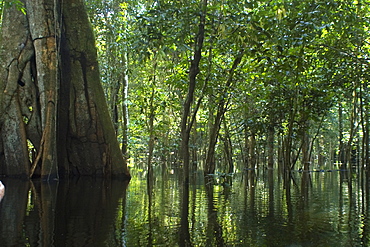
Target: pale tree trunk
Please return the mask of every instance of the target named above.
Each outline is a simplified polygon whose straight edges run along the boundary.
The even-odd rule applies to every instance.
[[[47,180],[54,179],[64,174],[129,177],[129,173],[124,163],[110,118],[100,81],[93,33],[82,0],[64,0],[60,2],[52,0],[27,0],[25,4],[27,16],[14,8],[5,9],[4,13],[2,34],[1,59],[0,123],[1,145],[0,170],[2,174],[12,176],[27,176],[38,175]],[[37,157],[30,157],[31,150],[37,153]]]
[[[128,100],[128,84],[129,80],[128,75],[128,69],[127,54],[125,53],[124,52],[122,62],[123,66],[122,81],[122,94],[121,92],[122,98],[122,140],[121,144],[122,146],[121,150],[124,157],[125,166],[126,166],[128,157],[128,127],[129,123]]]

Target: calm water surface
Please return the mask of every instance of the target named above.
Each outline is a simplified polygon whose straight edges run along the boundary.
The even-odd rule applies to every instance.
[[[190,187],[183,186],[181,170],[155,167],[152,172],[137,168],[131,170],[133,177],[129,184],[121,181],[106,181],[97,179],[83,178],[46,184],[38,181],[29,182],[2,178],[7,193],[0,203],[0,246],[169,246],[336,246],[368,246],[370,235],[370,187],[369,183],[370,179],[365,172],[346,171],[304,172],[293,172],[288,180],[276,170],[254,170],[235,173],[231,179],[218,176],[216,185],[205,182],[201,171],[192,173]]]

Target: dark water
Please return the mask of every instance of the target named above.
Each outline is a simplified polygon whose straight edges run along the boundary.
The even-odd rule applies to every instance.
[[[277,171],[258,170],[239,172],[233,175],[232,180],[218,175],[218,185],[205,184],[201,171],[192,174],[189,188],[183,186],[181,170],[157,168],[148,176],[146,171],[137,168],[131,170],[133,178],[128,185],[121,181],[108,181],[84,178],[47,184],[38,181],[28,182],[10,179],[2,179],[6,189],[6,195],[0,203],[0,246],[191,246],[368,246],[370,235],[370,204],[369,179],[365,172],[334,171],[303,173],[293,172],[290,178],[286,179]]]

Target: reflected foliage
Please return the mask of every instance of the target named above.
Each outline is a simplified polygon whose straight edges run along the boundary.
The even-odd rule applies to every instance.
[[[181,170],[163,170],[158,167],[154,170],[152,195],[156,202],[150,206],[150,219],[148,212],[149,208],[145,176],[142,172],[132,171],[134,175],[128,191],[127,218],[126,241],[130,246],[160,245],[165,246],[302,246],[359,246],[367,243],[370,236],[368,215],[369,192],[367,173],[358,173],[350,171],[309,172],[294,172],[284,175],[275,170],[250,170],[243,173],[234,175],[232,186],[217,184],[205,183],[202,171],[192,174],[188,194],[188,201],[184,200],[184,187],[178,182],[181,177]],[[184,205],[178,202],[188,203],[188,208],[184,210]],[[184,235],[179,237],[178,232]],[[186,213],[188,217],[184,219]]]
[[[141,168],[132,170],[133,177],[126,191],[126,182],[95,180],[86,178],[50,184],[4,179],[3,182],[7,188],[7,193],[0,205],[0,236],[1,246],[191,246],[368,246],[370,238],[370,180],[369,173],[352,171],[300,172],[282,173],[277,170],[255,169],[232,175],[232,185],[215,184],[204,180],[203,171],[191,172],[189,187],[183,185],[183,170],[154,166],[151,175]]]

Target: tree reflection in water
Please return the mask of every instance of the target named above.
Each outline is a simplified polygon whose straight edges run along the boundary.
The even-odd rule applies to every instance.
[[[44,183],[40,181],[31,182],[12,179],[4,179],[7,189],[7,193],[0,205],[0,246],[122,246],[123,242],[120,229],[124,228],[124,217],[125,193],[128,182],[86,178],[81,178],[62,182]]]
[[[155,166],[150,170],[135,168],[131,170],[133,177],[126,191],[126,182],[84,178],[47,184],[40,181],[29,182],[10,179],[1,179],[8,190],[0,205],[0,246],[201,246],[368,246],[370,236],[369,226],[370,187],[368,173],[355,171],[295,172],[282,173],[275,170],[258,169],[238,172],[233,177],[233,183],[223,183],[216,179],[212,182],[204,182],[203,171],[191,172],[190,184],[184,184],[181,168],[167,169],[163,167]]]
[[[348,171],[302,172],[294,171],[282,174],[275,170],[250,170],[234,174],[232,186],[220,184],[205,183],[202,171],[192,173],[189,187],[181,183],[181,169],[170,171],[163,177],[163,172],[159,167],[154,170],[153,181],[153,194],[156,199],[151,210],[156,216],[156,225],[152,224],[149,229],[155,234],[149,246],[331,246],[346,246],[361,245],[368,242],[368,212],[366,199],[369,193],[368,179],[359,173]],[[147,234],[145,227],[145,221],[133,216],[139,216],[139,211],[144,212],[145,206],[136,195],[146,193],[140,189],[140,176],[136,176],[130,185],[127,196],[134,195],[128,202],[127,215],[126,242],[135,245],[135,239],[140,239]],[[352,188],[357,185],[356,191]],[[362,185],[363,189],[358,186]]]

